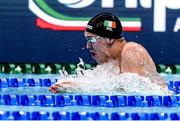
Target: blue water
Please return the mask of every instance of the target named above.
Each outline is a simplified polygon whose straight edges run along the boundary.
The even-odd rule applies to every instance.
[[[48,112],[51,114],[56,111],[65,112],[71,112],[69,113],[76,112],[90,112],[88,113],[95,112],[104,112],[108,114],[108,117],[110,117],[111,113],[116,112],[135,113],[165,113],[169,114],[174,113],[180,113],[180,107],[179,109],[180,104],[179,102],[179,106],[167,107],[162,106],[156,107],[140,107],[127,107],[129,106],[121,107],[105,107],[97,106],[99,107],[93,106],[61,106],[63,107],[51,106],[46,107],[42,106],[34,106],[8,105],[4,105],[3,99],[1,97],[0,104],[0,112],[2,111],[6,112],[7,111],[11,112],[16,111],[32,112],[37,111],[43,111]],[[36,86],[32,87],[1,87],[0,90],[1,96],[8,94],[15,95],[53,95],[57,96],[57,94],[53,94],[48,90],[48,86]],[[40,79],[49,78],[53,80],[54,79],[58,79],[59,77],[59,75],[46,74],[47,75],[33,75],[27,74],[29,75],[17,74],[19,75],[13,74],[0,74],[0,79],[11,78],[35,78]],[[170,81],[179,81],[180,79],[180,75],[176,74],[177,75],[171,74],[162,74],[163,78],[165,79],[167,83]],[[15,118],[11,115],[8,119],[13,119]],[[52,115],[51,115],[47,118],[49,119],[53,119]],[[77,95],[75,94],[69,94],[71,95]],[[174,94],[174,96],[177,96],[177,94]],[[180,100],[180,97],[178,93],[179,98]],[[64,94],[67,95],[69,95],[68,94]],[[0,114],[1,116],[1,112]]]

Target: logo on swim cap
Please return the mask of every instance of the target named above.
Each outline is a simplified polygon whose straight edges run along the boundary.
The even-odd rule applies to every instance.
[[[89,25],[87,25],[87,28],[91,30],[93,29],[93,26]]]
[[[110,28],[116,28],[116,22],[112,21],[105,20],[104,22],[104,26]]]
[[[105,20],[104,23],[105,28],[106,26],[106,30],[113,31],[114,28],[115,30],[116,26],[116,22],[112,21]]]

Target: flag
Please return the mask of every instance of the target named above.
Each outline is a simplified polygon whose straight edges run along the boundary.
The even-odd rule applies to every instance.
[[[112,21],[105,20],[104,22],[104,26],[107,27],[112,28],[116,28],[116,22]]]

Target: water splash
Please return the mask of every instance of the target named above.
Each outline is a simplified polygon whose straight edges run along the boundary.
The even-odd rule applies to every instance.
[[[104,64],[98,65],[93,69],[89,69],[85,70],[84,62],[80,58],[80,63],[77,65],[76,74],[72,75],[69,75],[65,72],[61,73],[61,78],[59,82],[63,80],[65,80],[72,81],[72,85],[67,87],[66,92],[68,93],[72,93],[99,94],[112,94],[110,95],[117,94],[125,94],[129,95],[133,94],[148,95],[167,95],[171,94],[169,90],[163,88],[149,79],[138,75],[139,74],[131,73],[127,73],[119,74],[119,69],[116,65],[116,61],[108,61],[110,62]]]

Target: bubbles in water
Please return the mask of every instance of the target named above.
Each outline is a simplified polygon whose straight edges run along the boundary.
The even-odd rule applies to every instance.
[[[66,92],[71,93],[76,93],[97,94],[126,94],[130,94],[153,95],[166,95],[170,94],[169,90],[164,88],[163,88],[149,79],[138,75],[139,74],[131,73],[125,73],[119,74],[119,69],[116,65],[116,62],[112,61],[109,61],[109,63],[98,65],[93,69],[89,69],[85,70],[84,63],[80,58],[80,63],[77,65],[76,74],[72,75],[68,75],[67,73],[61,73],[62,77],[59,81],[59,83],[62,81],[71,81],[72,83],[67,89],[66,87]]]

